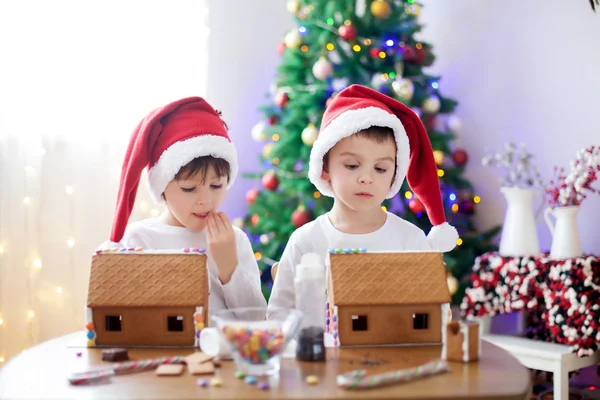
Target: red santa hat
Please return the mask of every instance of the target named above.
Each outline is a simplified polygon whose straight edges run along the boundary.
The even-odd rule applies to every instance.
[[[164,203],[162,195],[167,186],[174,178],[181,168],[196,158],[203,156],[210,156],[223,159],[230,164],[229,188],[233,183],[238,171],[237,153],[228,135],[227,129],[218,112],[201,97],[189,97],[171,103],[150,112],[138,125],[130,138],[122,168],[116,208],[110,240],[117,243],[122,239],[134,204],[143,168],[148,168],[146,182],[152,198],[156,203]]]
[[[338,141],[373,126],[387,127],[393,130],[397,147],[396,164],[396,174],[386,198],[392,198],[397,194],[406,175],[410,187],[424,205],[433,227],[428,236],[429,243],[434,250],[449,251],[455,247],[458,237],[457,230],[446,222],[436,165],[429,137],[419,117],[407,106],[375,90],[359,85],[352,85],[339,93],[333,100],[323,116],[319,135],[311,150],[308,176],[310,180],[322,194],[332,197],[334,195],[329,182],[322,178],[324,156]]]

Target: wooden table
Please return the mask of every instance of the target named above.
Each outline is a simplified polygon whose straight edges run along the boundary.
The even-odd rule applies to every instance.
[[[451,372],[405,383],[381,388],[361,391],[348,391],[336,387],[336,374],[358,369],[366,369],[370,374],[415,366],[439,358],[440,346],[345,349],[328,349],[327,363],[300,363],[291,358],[282,360],[281,371],[278,377],[270,378],[271,388],[268,392],[234,378],[235,366],[232,361],[223,362],[217,373],[223,380],[223,387],[200,388],[196,384],[197,377],[189,375],[186,370],[180,377],[158,377],[151,371],[113,377],[109,383],[84,386],[70,386],[66,378],[67,373],[73,368],[102,366],[101,350],[73,347],[73,343],[85,333],[78,332],[45,342],[25,351],[7,362],[0,370],[0,399],[74,399],[118,398],[153,399],[188,399],[192,398],[245,399],[282,398],[311,399],[358,398],[383,399],[509,399],[522,400],[528,398],[532,384],[530,372],[507,352],[487,342],[482,342],[482,356],[479,362],[466,364],[450,363]],[[189,354],[192,349],[129,349],[130,358],[136,359]],[[309,375],[317,375],[320,382],[315,386],[306,385],[305,377]]]

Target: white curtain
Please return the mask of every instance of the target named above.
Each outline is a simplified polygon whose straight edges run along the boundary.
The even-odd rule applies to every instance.
[[[0,366],[10,357],[39,342],[83,328],[91,256],[97,245],[108,238],[116,199],[121,163],[130,133],[142,117],[156,107],[182,97],[205,94],[207,29],[205,22],[207,11],[203,0],[51,0],[3,0],[0,4]],[[142,180],[132,221],[158,214],[161,210],[152,204]]]

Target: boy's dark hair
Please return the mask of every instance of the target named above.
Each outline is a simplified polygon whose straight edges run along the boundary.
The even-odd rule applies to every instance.
[[[397,151],[397,146],[394,133],[392,129],[388,127],[372,126],[371,127],[361,130],[354,134],[360,137],[375,141],[377,143],[383,143],[389,140],[393,142]],[[328,172],[329,151],[323,156],[323,170]],[[392,180],[393,183],[396,176],[397,170],[397,166],[395,166],[394,173]]]
[[[230,165],[225,159],[209,156],[202,156],[196,158],[181,168],[175,176],[174,180],[184,180],[194,176],[200,171],[203,183],[205,181],[209,168],[212,166],[218,177],[227,176],[228,183],[230,178]]]

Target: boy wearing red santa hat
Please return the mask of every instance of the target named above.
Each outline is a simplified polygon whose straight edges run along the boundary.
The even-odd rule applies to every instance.
[[[458,237],[457,230],[446,222],[435,161],[427,133],[418,116],[407,106],[379,92],[360,85],[352,85],[339,93],[324,113],[319,135],[311,150],[308,177],[321,194],[334,198],[334,205],[330,211],[298,229],[292,234],[280,261],[268,308],[269,318],[277,317],[276,307],[295,307],[294,272],[303,254],[315,252],[325,257],[329,249],[342,248],[364,248],[375,251],[430,250],[447,252],[454,248]],[[400,189],[405,175],[412,190],[424,205],[433,227],[428,236],[418,227],[380,208],[384,199],[394,197]]]
[[[232,225],[226,214],[218,211],[228,189],[234,182],[238,169],[236,150],[228,135],[228,129],[218,113],[201,97],[191,97],[176,101],[153,111],[142,120],[132,134],[126,153],[122,169],[116,209],[109,243],[105,243],[102,247],[138,247],[155,250],[168,249],[201,248],[207,249],[210,286],[209,314],[222,309],[267,305],[261,290],[259,270],[249,240],[243,231]],[[127,224],[134,204],[143,168],[147,168],[147,186],[154,201],[166,206],[161,216]]]

